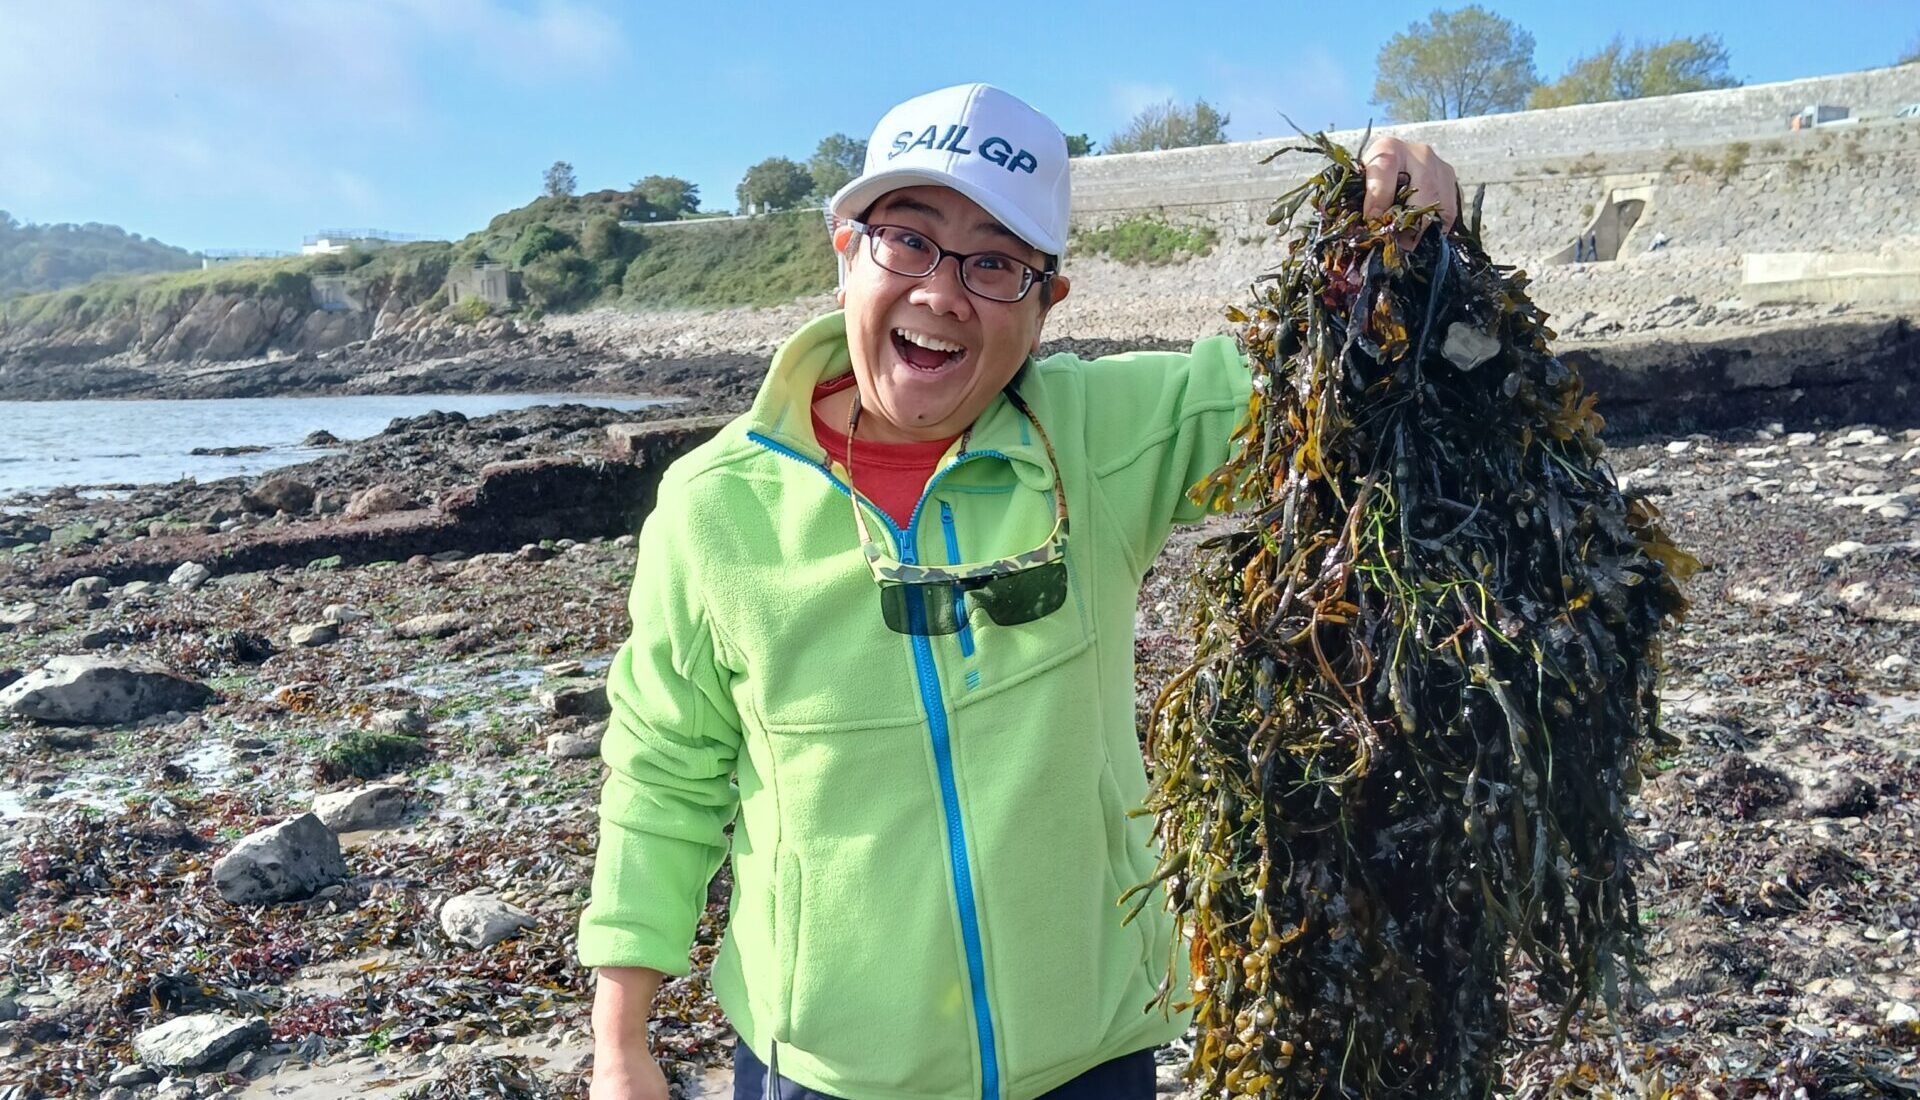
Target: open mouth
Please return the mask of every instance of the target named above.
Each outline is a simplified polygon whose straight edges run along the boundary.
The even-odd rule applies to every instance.
[[[959,363],[967,357],[967,349],[962,345],[902,328],[895,328],[891,335],[893,347],[900,360],[913,370],[925,373],[939,373]]]

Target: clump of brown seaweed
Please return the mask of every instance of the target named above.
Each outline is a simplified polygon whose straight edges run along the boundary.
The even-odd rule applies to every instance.
[[[1528,300],[1525,275],[1489,261],[1476,224],[1419,233],[1434,211],[1400,197],[1383,218],[1363,215],[1364,171],[1353,154],[1318,135],[1297,150],[1326,155],[1329,166],[1278,202],[1269,223],[1299,226],[1280,270],[1263,279],[1250,312],[1231,310],[1257,382],[1238,457],[1193,491],[1216,508],[1251,507],[1245,526],[1204,546],[1196,567],[1195,660],[1160,692],[1148,739],[1154,782],[1148,803],[1166,854],[1156,874],[1185,930],[1197,1040],[1189,1075],[1206,1097],[1480,1097],[1499,1091],[1510,973],[1524,965],[1539,996],[1561,1008],[1561,1027],[1596,996],[1615,1005],[1635,956],[1638,924],[1626,814],[1647,754],[1663,744],[1656,691],[1662,627],[1686,613],[1679,585],[1698,565],[1669,541],[1649,504],[1624,497],[1604,461],[1594,397],[1550,350],[1545,315]]]

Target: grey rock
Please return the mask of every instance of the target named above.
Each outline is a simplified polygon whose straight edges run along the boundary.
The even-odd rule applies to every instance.
[[[133,1063],[116,1068],[108,1077],[109,1085],[117,1087],[130,1088],[153,1083],[158,1080],[158,1074],[148,1066],[138,1063]]]
[[[268,479],[241,496],[241,505],[250,511],[272,515],[278,511],[296,515],[306,512],[311,508],[315,494],[314,488],[306,483],[290,477],[281,476]]]
[[[600,754],[601,743],[605,730],[605,723],[600,723],[582,730],[571,730],[556,732],[547,738],[546,749],[549,756],[560,759],[580,759],[596,757]]]
[[[580,717],[598,718],[608,716],[611,711],[604,684],[581,679],[563,678],[543,686],[535,693],[540,705],[556,717]]]
[[[16,998],[11,994],[0,994],[0,1022],[19,1020],[23,1014]]]
[[[359,519],[416,508],[420,505],[413,496],[400,486],[390,483],[382,483],[356,493],[346,505],[345,514],[348,518]]]
[[[338,629],[334,624],[324,623],[299,624],[289,630],[289,644],[296,648],[316,648],[336,641],[340,635]]]
[[[369,614],[338,603],[325,605],[322,614],[322,621],[338,625],[344,625],[356,622],[365,621],[371,618]]]
[[[55,724],[117,725],[172,711],[194,710],[220,699],[217,694],[202,684],[143,663],[100,657],[60,656],[0,692],[0,713]]]
[[[378,732],[417,736],[424,734],[428,726],[427,716],[418,709],[393,709],[376,712],[371,719],[371,728]]]
[[[404,817],[407,799],[405,788],[392,784],[376,784],[355,789],[321,794],[314,798],[313,812],[325,825],[336,833],[385,828],[397,823]]]
[[[100,1094],[99,1100],[135,1100],[137,1094],[133,1089],[122,1086],[111,1086]]]
[[[438,639],[448,637],[468,628],[472,621],[464,614],[452,612],[416,616],[395,624],[393,630],[395,635],[403,639]]]
[[[0,607],[0,624],[11,626],[20,626],[32,621],[39,614],[37,605],[29,601],[25,601]]]
[[[346,880],[348,874],[335,833],[311,812],[247,836],[213,867],[214,885],[227,902],[244,905],[265,904],[308,898],[324,887]]]
[[[180,1017],[142,1031],[132,1040],[136,1055],[149,1066],[176,1072],[189,1072],[224,1063],[240,1052],[265,1043],[270,1036],[266,1022],[258,1018],[241,1018],[214,1013]]]
[[[75,580],[68,585],[65,591],[67,596],[76,597],[104,594],[111,588],[111,583],[104,577],[95,575],[82,577]]]
[[[468,893],[449,899],[441,909],[440,924],[448,938],[475,948],[489,947],[538,924],[528,913],[490,894]]]
[[[212,576],[212,570],[205,566],[194,562],[187,562],[177,567],[168,578],[168,585],[182,591],[191,592],[196,590],[207,582]]]
[[[123,587],[122,594],[128,597],[139,597],[147,594],[155,587],[152,582],[144,581],[133,581]]]

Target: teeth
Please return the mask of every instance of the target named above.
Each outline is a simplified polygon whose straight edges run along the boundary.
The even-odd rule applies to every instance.
[[[901,328],[895,328],[894,333],[909,342],[927,349],[950,353],[963,352],[965,349],[963,345],[956,344]]]

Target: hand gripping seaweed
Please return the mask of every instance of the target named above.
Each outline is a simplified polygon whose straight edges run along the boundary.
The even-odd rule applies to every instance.
[[[1193,579],[1195,659],[1159,693],[1147,740],[1162,865],[1126,902],[1138,908],[1165,882],[1192,974],[1190,996],[1174,991],[1175,955],[1159,1001],[1193,1006],[1198,1039],[1188,1074],[1207,1097],[1480,1097],[1499,1092],[1509,983],[1520,976],[1567,1021],[1595,997],[1613,1007],[1636,955],[1638,926],[1626,814],[1646,756],[1662,744],[1657,694],[1661,630],[1687,610],[1679,585],[1698,565],[1667,538],[1651,505],[1624,497],[1604,460],[1594,397],[1550,350],[1545,316],[1527,297],[1525,275],[1489,261],[1476,224],[1410,238],[1433,211],[1400,201],[1382,218],[1363,216],[1364,171],[1351,153],[1318,135],[1306,147],[1332,163],[1277,203],[1269,222],[1293,227],[1287,259],[1257,283],[1251,310],[1230,309],[1256,380],[1239,456],[1192,491],[1203,504],[1246,509],[1240,527],[1203,545]]]

